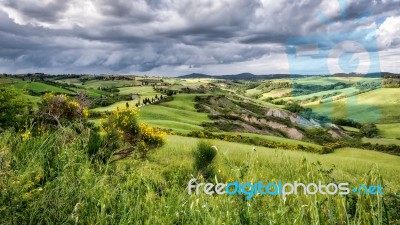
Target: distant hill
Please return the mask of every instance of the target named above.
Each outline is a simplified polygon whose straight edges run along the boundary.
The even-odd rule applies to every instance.
[[[275,74],[257,75],[250,73],[244,73],[229,75],[211,75],[196,73],[185,75],[176,77],[181,79],[200,78],[214,78],[218,79],[237,80],[247,80],[268,79],[291,78],[297,78],[313,76],[318,76],[316,75],[311,75],[289,74]],[[373,77],[377,78],[382,77],[387,77],[400,76],[397,74],[386,72],[381,72],[379,73],[372,73],[364,74],[348,73],[350,74],[342,73],[338,73],[331,75],[323,75],[323,76],[346,77],[368,77],[372,78]]]
[[[181,79],[200,78],[214,78],[218,79],[239,80],[246,80],[267,79],[287,78],[304,77],[307,75],[301,75],[293,74],[295,75],[289,74],[275,74],[261,75],[257,75],[250,73],[243,73],[231,75],[211,75],[195,73],[176,77]]]
[[[197,78],[213,78],[213,76],[204,74],[197,73],[194,73],[190,74],[176,77],[179,78],[184,79]]]

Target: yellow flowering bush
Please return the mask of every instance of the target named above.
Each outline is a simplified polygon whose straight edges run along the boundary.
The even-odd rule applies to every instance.
[[[109,115],[107,119],[102,122],[102,126],[107,135],[112,138],[116,138],[120,140],[125,140],[130,142],[134,140],[138,133],[138,111],[133,108],[128,108],[121,110],[118,108]]]
[[[158,147],[162,146],[165,142],[165,139],[166,133],[162,131],[159,129],[151,127],[146,124],[142,123],[140,123],[139,126],[139,132],[141,136],[141,139],[148,145],[154,147]]]
[[[139,151],[142,158],[146,156],[149,150],[155,148],[162,146],[165,142],[166,133],[157,128],[153,128],[143,123],[138,123],[138,111],[135,107],[133,107],[121,109],[118,108],[109,115],[107,119],[102,122],[102,129],[107,133],[108,139],[114,142],[117,140],[130,143],[132,145]]]
[[[58,95],[55,95],[51,93],[46,93],[43,97],[42,103],[40,107],[40,111],[41,115],[48,120],[57,122],[58,125],[61,125],[63,119],[70,121],[77,119],[83,119],[89,117],[89,111],[86,105],[79,101],[62,94]]]

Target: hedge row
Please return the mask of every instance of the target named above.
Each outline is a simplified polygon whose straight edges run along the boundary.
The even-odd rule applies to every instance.
[[[295,145],[267,140],[255,137],[247,137],[240,135],[219,134],[215,134],[210,132],[204,131],[192,131],[186,136],[200,138],[215,139],[227,141],[231,142],[235,142],[248,144],[276,149],[282,149],[296,151],[302,151],[316,153],[321,154],[325,154],[333,152],[337,148],[343,147],[341,143],[330,143],[325,145],[321,148],[318,148],[310,146],[300,145],[302,144]]]

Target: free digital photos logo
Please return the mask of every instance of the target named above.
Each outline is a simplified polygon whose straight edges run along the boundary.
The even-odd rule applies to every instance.
[[[219,183],[215,184],[211,183],[197,183],[197,179],[193,178],[188,183],[187,189],[189,195],[194,193],[198,195],[202,193],[209,195],[245,195],[247,201],[257,195],[269,195],[273,196],[280,195],[284,200],[289,195],[296,195],[300,194],[309,195],[314,195],[318,194],[327,195],[349,195],[351,192],[359,194],[364,193],[368,195],[383,195],[383,189],[381,185],[361,185],[357,187],[350,188],[349,183],[342,183],[334,184],[336,183],[322,184],[321,180],[316,183],[310,183],[306,184],[298,182],[288,183],[284,183],[280,180],[276,182],[270,182],[265,184],[261,181],[253,183],[248,182],[246,183],[242,183],[238,181],[227,183]]]

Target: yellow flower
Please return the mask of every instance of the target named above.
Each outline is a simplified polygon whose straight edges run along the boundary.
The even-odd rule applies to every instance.
[[[70,100],[68,103],[68,107],[72,109],[76,109],[80,107],[80,105],[77,101],[73,100]]]
[[[54,95],[51,93],[46,93],[44,96],[45,99],[48,100],[54,98]]]
[[[30,130],[26,130],[25,132],[21,134],[22,140],[24,141],[28,140],[31,136],[31,134]]]
[[[83,117],[87,118],[89,115],[89,110],[86,108],[85,107],[82,111],[82,113]]]

